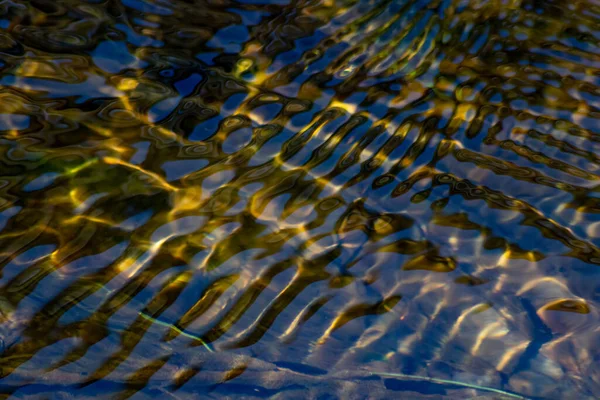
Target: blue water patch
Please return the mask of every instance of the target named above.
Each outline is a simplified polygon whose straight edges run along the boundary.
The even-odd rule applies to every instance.
[[[237,152],[249,143],[252,137],[252,128],[246,127],[235,131],[229,134],[229,135],[225,140],[222,145],[222,149],[224,153],[231,154]]]
[[[164,7],[144,1],[138,0],[122,0],[121,3],[126,6],[135,9],[144,13],[148,13],[166,16],[166,15],[170,15],[174,12],[168,8]]]
[[[49,186],[53,183],[56,177],[60,176],[60,174],[52,172],[50,172],[41,175],[28,183],[23,189],[26,192],[28,192],[40,190]]]
[[[122,23],[114,24],[114,27],[120,30],[127,35],[127,41],[135,46],[139,47],[148,46],[157,47],[161,47],[165,44],[161,41],[152,38],[138,33],[128,26]]]
[[[180,96],[166,98],[156,103],[151,107],[148,113],[148,118],[150,122],[155,123],[164,119],[175,109],[181,100]]]
[[[213,59],[221,53],[217,52],[203,52],[196,55],[196,58],[208,64],[212,63]]]
[[[81,276],[86,274],[90,274],[102,269],[120,257],[127,248],[129,243],[126,241],[117,244],[102,252],[102,253],[81,257],[61,267],[61,271],[63,271],[65,275],[57,274],[51,274],[44,277],[35,288],[37,292],[49,296],[53,296],[59,293],[75,281]]]
[[[200,74],[194,73],[187,78],[179,81],[174,84],[175,87],[182,97],[187,96],[191,94],[198,83],[202,82],[203,76]]]
[[[208,46],[214,48],[220,48],[229,53],[237,53],[241,51],[242,47],[241,45],[246,41],[249,35],[248,28],[244,25],[233,25],[222,29],[205,44]]]
[[[231,96],[224,102],[222,107],[221,110],[223,112],[231,112],[235,113],[235,112],[241,105],[245,99],[246,99],[247,95],[246,93],[238,93]]]
[[[153,214],[151,210],[148,210],[135,215],[122,222],[118,226],[122,229],[128,231],[132,231],[139,228],[149,221]]]
[[[192,172],[194,172],[203,168],[208,164],[208,160],[199,160],[196,159],[192,160],[181,160],[165,162],[161,165],[165,173],[168,181],[180,178]]]
[[[187,216],[164,224],[154,231],[150,239],[153,243],[175,237],[189,234],[199,229],[205,221],[206,217],[196,216]]]
[[[196,125],[193,129],[189,136],[189,140],[196,141],[200,141],[205,140],[213,135],[217,131],[219,123],[223,120],[222,116],[218,115],[205,121]]]
[[[0,213],[0,230],[4,228],[9,219],[18,213],[22,208],[23,207],[16,206],[9,208],[1,212]]]
[[[56,249],[56,245],[40,245],[32,248],[21,253],[12,260],[6,265],[4,266],[2,275],[0,278],[0,284],[4,285],[5,283],[10,281],[28,267],[34,263],[49,255]]]
[[[6,75],[0,79],[0,85],[17,87],[18,88],[47,92],[47,97],[52,98],[57,98],[73,96],[78,96],[76,103],[79,104],[89,99],[95,98],[118,97],[123,96],[124,93],[107,84],[105,78],[95,75],[89,75],[86,81],[75,84],[37,78],[17,77],[13,75]]]
[[[156,28],[160,27],[160,24],[156,23],[157,22],[152,22],[142,18],[133,18],[133,22],[137,24],[138,25]]]
[[[139,67],[142,68],[148,64],[144,61],[140,61],[130,53],[125,42],[121,41],[103,41],[91,53],[92,59],[97,66],[107,72],[112,73],[117,73],[127,68]]]
[[[264,16],[269,15],[262,11],[251,10],[237,9],[230,8],[225,11],[229,11],[234,12],[240,16],[244,25],[255,25],[259,23]]]
[[[134,144],[133,148],[137,149],[136,153],[133,155],[129,161],[132,164],[140,164],[145,160],[150,146],[150,142],[144,141],[145,142],[141,142]]]
[[[30,117],[26,115],[16,114],[0,114],[0,131],[13,130],[22,130],[28,128],[30,124]]]

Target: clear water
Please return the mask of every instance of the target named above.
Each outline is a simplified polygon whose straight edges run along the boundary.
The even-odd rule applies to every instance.
[[[1,0],[0,17],[0,397],[14,399],[118,398],[295,398],[402,399],[477,398],[583,399],[600,397],[600,173],[600,3],[596,0],[395,0],[373,1],[349,0]]]

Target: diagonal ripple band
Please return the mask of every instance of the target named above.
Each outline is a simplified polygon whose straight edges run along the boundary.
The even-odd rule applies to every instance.
[[[600,120],[600,0],[0,0],[0,398],[28,399],[63,398],[388,398],[591,399],[600,397]]]

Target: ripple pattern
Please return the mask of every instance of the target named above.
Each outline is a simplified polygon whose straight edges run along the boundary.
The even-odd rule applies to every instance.
[[[263,398],[507,398],[590,399],[600,397],[600,2],[594,0],[152,0],[0,0],[0,393],[7,398]]]

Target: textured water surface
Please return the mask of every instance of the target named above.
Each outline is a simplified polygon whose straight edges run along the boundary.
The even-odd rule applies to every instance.
[[[380,398],[583,399],[600,397],[600,2],[571,0],[0,0],[0,397],[13,399],[124,398]]]

